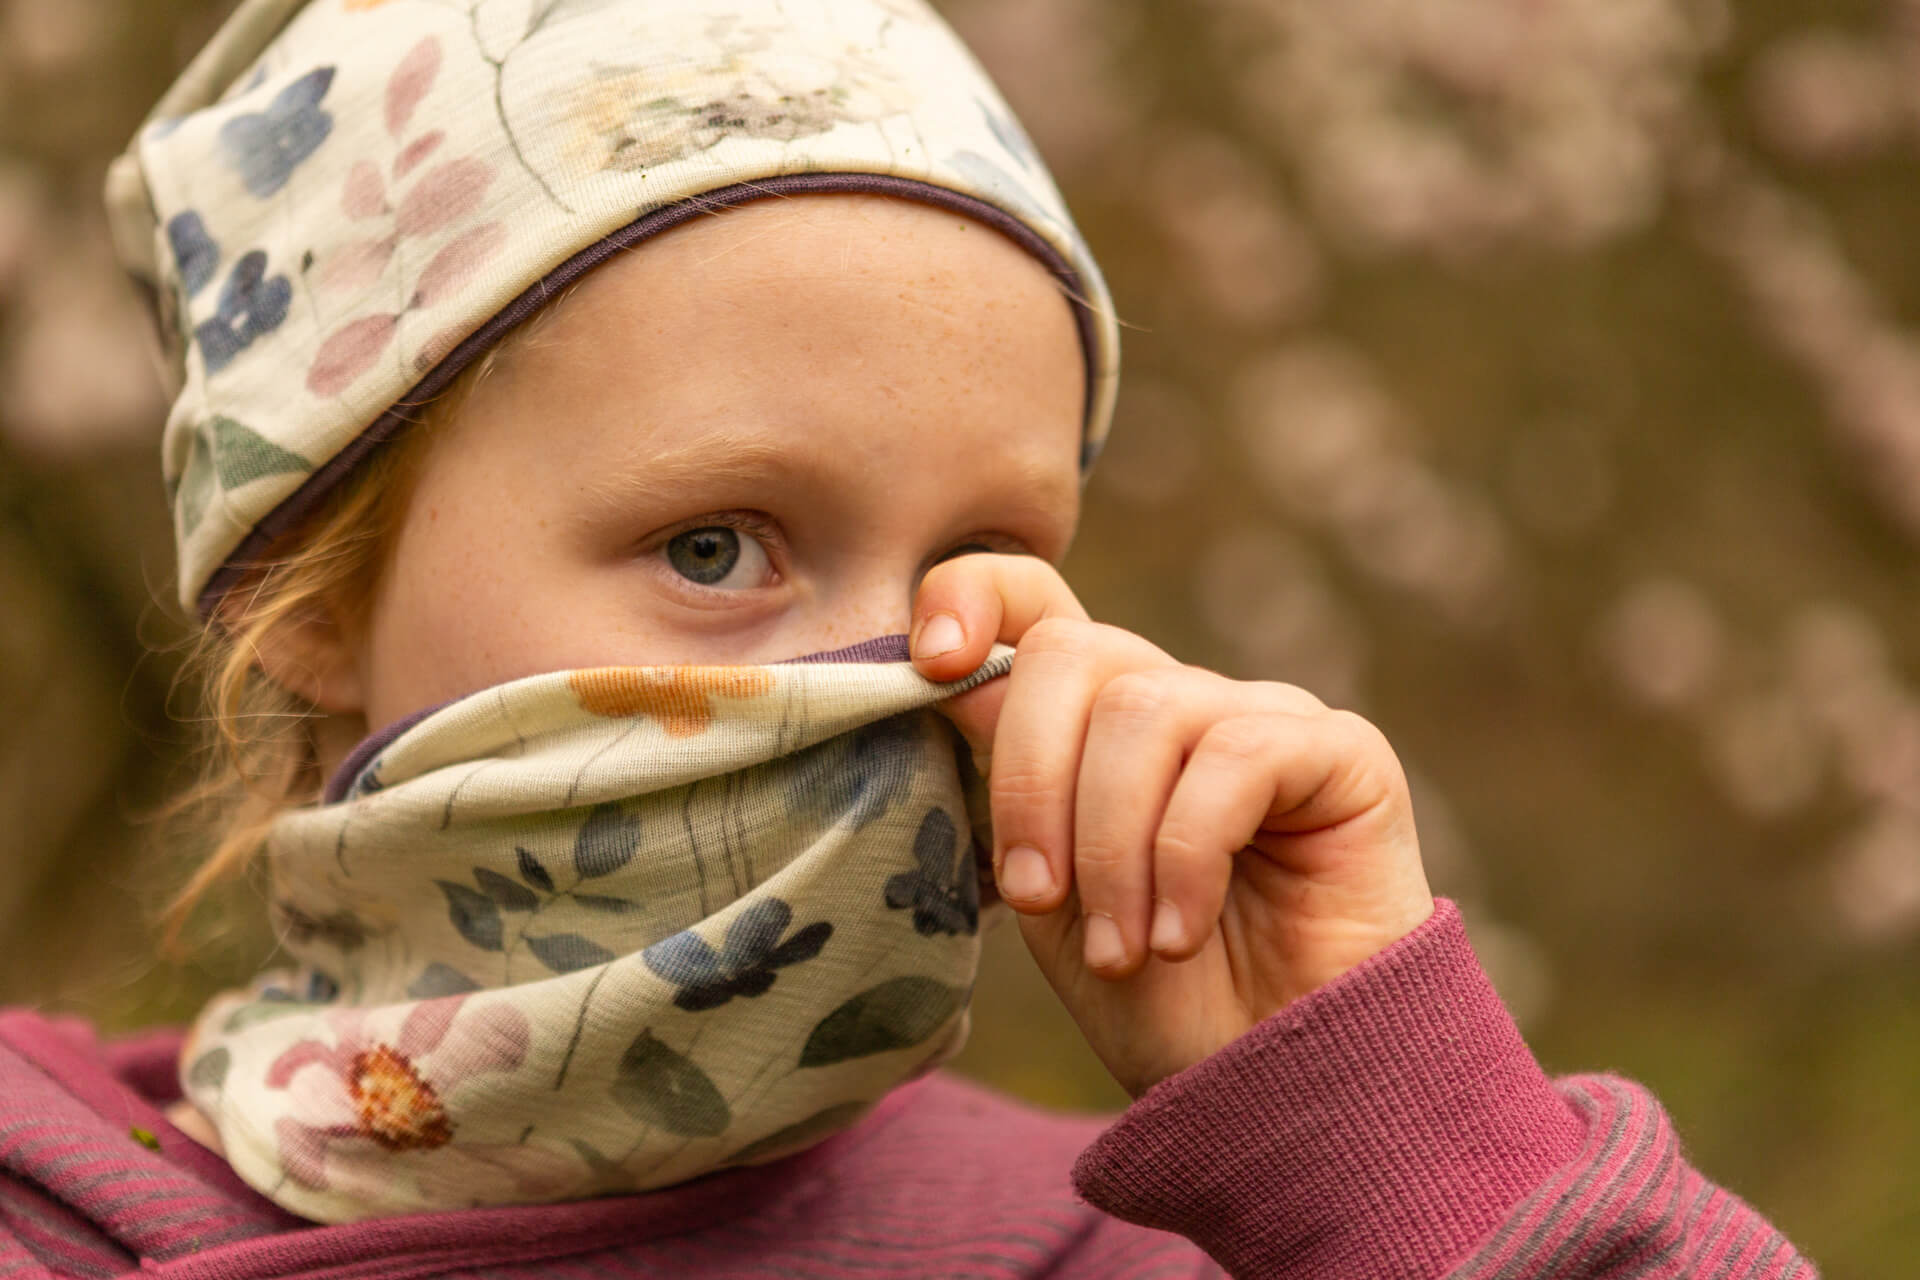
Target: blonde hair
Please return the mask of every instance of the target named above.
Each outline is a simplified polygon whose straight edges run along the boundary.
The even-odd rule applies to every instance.
[[[462,370],[442,392],[419,405],[420,418],[360,464],[305,521],[250,564],[194,640],[183,665],[182,681],[194,687],[205,741],[198,779],[163,811],[169,846],[183,844],[196,856],[194,868],[160,914],[164,949],[178,956],[185,927],[212,890],[245,875],[260,853],[274,820],[289,809],[318,801],[324,784],[310,727],[318,711],[304,699],[270,681],[258,658],[279,631],[325,616],[353,627],[364,622],[406,512],[422,462],[432,446],[461,415],[474,391],[510,357],[528,347],[578,283],[563,291]]]

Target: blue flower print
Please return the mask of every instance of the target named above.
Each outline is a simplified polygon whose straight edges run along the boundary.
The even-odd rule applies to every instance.
[[[218,373],[258,337],[276,329],[287,317],[292,295],[291,283],[284,274],[266,278],[267,255],[256,249],[243,256],[232,269],[222,289],[215,317],[197,326],[194,332],[209,374]]]
[[[213,278],[216,273],[220,257],[220,250],[207,231],[201,215],[196,211],[188,210],[175,216],[167,223],[167,234],[182,282],[189,297],[197,295]]]
[[[792,816],[830,826],[848,820],[858,829],[879,816],[908,790],[922,762],[922,747],[913,716],[897,716],[825,742],[798,756],[785,801]]]
[[[290,177],[293,170],[325,141],[332,129],[332,116],[320,107],[336,73],[333,67],[321,67],[299,78],[276,95],[264,111],[241,114],[223,124],[219,136],[226,159],[238,171],[250,194],[263,199],[277,193]]]
[[[645,948],[641,958],[656,974],[680,987],[674,1003],[682,1009],[694,1013],[722,1006],[736,996],[758,997],[774,985],[777,969],[815,958],[832,935],[834,926],[824,921],[804,927],[783,942],[779,940],[793,919],[790,906],[776,897],[750,905],[728,928],[722,948],[717,955],[707,942],[689,929]]]
[[[941,808],[928,811],[917,833],[914,848],[917,870],[893,875],[885,887],[886,906],[898,910],[912,908],[914,928],[921,936],[971,934],[977,933],[979,912],[979,885],[970,844],[961,848],[957,861],[954,852],[957,832],[954,822]]]

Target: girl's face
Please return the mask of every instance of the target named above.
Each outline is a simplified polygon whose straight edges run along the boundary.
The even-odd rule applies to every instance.
[[[497,683],[540,672],[606,664],[772,662],[906,630],[918,580],[940,559],[978,548],[1060,559],[1077,520],[1085,364],[1070,305],[1042,265],[994,231],[948,212],[878,197],[816,195],[759,202],[681,227],[597,269],[538,336],[480,383],[456,425],[430,446],[364,629],[346,638],[336,706],[373,726]]]

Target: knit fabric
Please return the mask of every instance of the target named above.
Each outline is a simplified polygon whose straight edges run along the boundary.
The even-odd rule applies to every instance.
[[[1084,454],[1089,462],[1108,429],[1118,368],[1118,332],[1102,278],[1036,151],[976,61],[920,0],[247,0],[162,101],[108,176],[108,208],[121,258],[156,299],[173,402],[163,449],[179,547],[182,603],[210,609],[233,569],[291,527],[376,443],[404,428],[426,398],[568,282],[640,239],[720,207],[804,191],[869,191],[944,205],[1001,229],[1052,269],[1080,325],[1088,367]]]
[[[164,1085],[179,1037],[164,1032],[103,1049],[82,1026],[23,1012],[0,1015],[0,1276],[29,1278],[132,1275],[183,1280],[450,1276],[620,1280],[680,1276],[797,1280],[970,1277],[998,1280],[1162,1280],[1230,1274],[1246,1280],[1589,1280],[1812,1280],[1816,1271],[1757,1212],[1686,1165],[1670,1124],[1644,1090],[1608,1077],[1578,1077],[1550,1084],[1525,1050],[1474,959],[1455,909],[1444,900],[1429,923],[1380,957],[1270,1019],[1202,1065],[1162,1083],[1115,1122],[1044,1115],[939,1075],[898,1089],[855,1128],[794,1157],[657,1192],[569,1204],[435,1213],[340,1226],[303,1227],[239,1183],[221,1161],[169,1126],[135,1082]]]
[[[1405,941],[1264,1023],[1256,1034],[1150,1091],[1081,1158],[1075,1173],[1089,1198],[1124,1219],[1188,1234],[1239,1275],[1381,1280],[1447,1275],[1459,1280],[1576,1276],[1812,1276],[1812,1269],[1747,1207],[1685,1165],[1672,1125],[1644,1089],[1610,1076],[1579,1077],[1554,1084],[1544,1076],[1471,953],[1457,907],[1443,899],[1433,919]],[[1286,1188],[1267,1201],[1248,1197],[1247,1187]]]
[[[604,668],[533,676],[459,700],[355,751],[327,803],[282,814],[266,844],[272,916],[295,967],[213,1000],[197,1018],[183,1073],[188,1096],[219,1132],[229,1160],[252,1186],[305,1217],[332,1222],[428,1209],[551,1201],[656,1187],[789,1154],[853,1124],[888,1091],[959,1048],[978,962],[979,866],[968,813],[985,805],[955,732],[930,706],[1005,673],[1013,656],[1003,645],[965,681],[936,685],[906,662],[812,661],[769,666]]]

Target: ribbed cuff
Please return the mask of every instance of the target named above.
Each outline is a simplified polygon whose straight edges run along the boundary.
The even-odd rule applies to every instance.
[[[1425,925],[1341,978],[1282,1010],[1218,1053],[1151,1089],[1081,1155],[1073,1173],[1077,1189],[1093,1205],[1122,1220],[1186,1235],[1238,1277],[1314,1277],[1319,1280],[1432,1280],[1495,1228],[1531,1189],[1580,1151],[1584,1126],[1535,1061],[1471,950],[1456,905],[1442,898]]]

